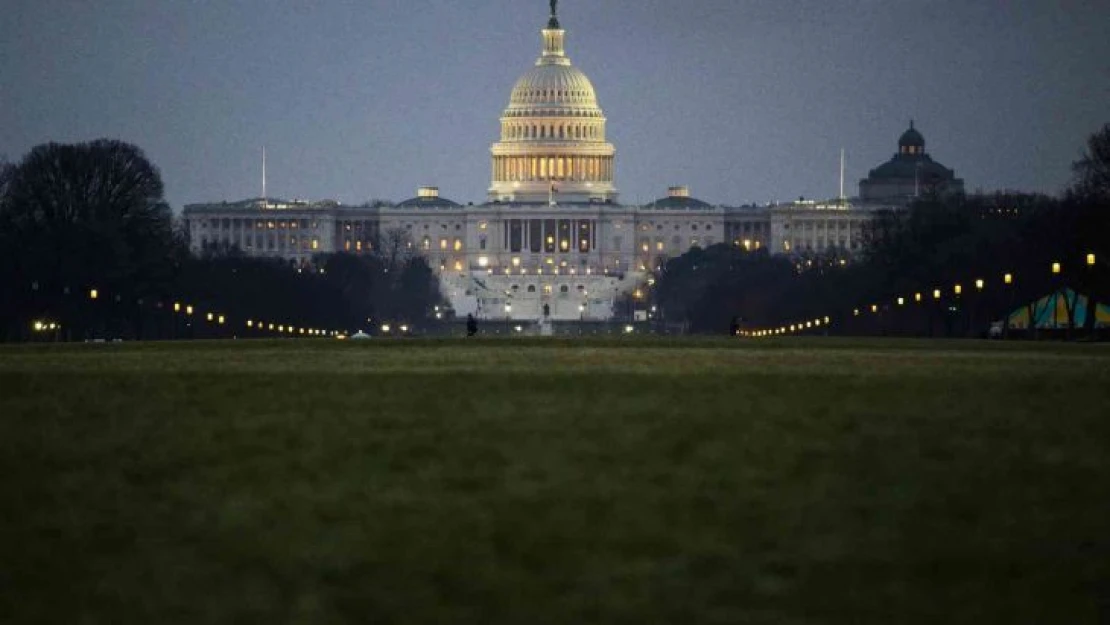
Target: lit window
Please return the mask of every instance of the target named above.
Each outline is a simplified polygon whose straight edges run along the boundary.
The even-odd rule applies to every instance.
[[[445,237],[440,240],[440,249],[443,250],[447,250],[448,248],[448,241]]]
[[[311,244],[312,250],[318,250],[319,248],[319,240],[317,239],[313,239]]]
[[[460,271],[460,273],[463,269],[463,265],[462,261],[455,261],[454,266],[455,271]]]
[[[479,267],[484,268],[488,267],[489,263],[489,258],[486,256],[480,256],[478,259],[478,263]]]
[[[454,250],[457,251],[461,251],[463,248],[463,242],[461,238],[456,238],[456,239],[454,243]]]

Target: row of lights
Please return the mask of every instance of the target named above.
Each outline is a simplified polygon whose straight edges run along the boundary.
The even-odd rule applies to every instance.
[[[33,331],[37,333],[50,332],[61,330],[62,326],[60,323],[48,320],[37,320],[33,322],[32,327]]]
[[[278,323],[268,323],[260,321],[246,320],[246,328],[251,329],[275,332],[281,335],[296,335],[326,337],[324,336],[342,337],[343,333],[336,331],[331,331],[300,327]],[[193,316],[196,311],[193,305],[174,302],[172,310],[176,313],[183,313],[187,316]],[[223,326],[228,322],[225,315],[214,312],[206,312],[205,317],[207,322]],[[99,292],[97,288],[89,289],[89,299],[94,300],[99,299]],[[62,327],[58,324],[50,324],[50,330]],[[41,322],[36,322],[36,331],[41,331],[38,327]]]
[[[780,328],[749,331],[743,331],[739,334],[744,337],[759,338],[796,333],[822,326],[821,319],[781,326]],[[1053,262],[1050,267],[1052,275],[1060,275],[1064,269],[1061,262]],[[1011,273],[1005,273],[1002,277],[1002,283],[1007,286],[1013,285],[1015,276]],[[1097,256],[1093,253],[1088,253],[1086,257],[1086,265],[1091,268],[1097,263]],[[981,292],[986,288],[986,281],[981,278],[973,282],[976,291]],[[953,286],[953,293],[956,297],[963,295],[964,289],[962,284],[958,283]],[[942,288],[933,289],[932,295],[933,301],[939,301],[943,296]],[[916,303],[922,303],[926,296],[921,292],[915,292],[912,299]],[[906,305],[908,298],[900,296],[894,300],[899,307]],[[873,304],[868,308],[872,314],[878,314],[880,309],[879,304]],[[859,307],[853,310],[853,316],[859,317],[863,313]],[[831,318],[827,316],[823,318],[825,327],[831,323]]]

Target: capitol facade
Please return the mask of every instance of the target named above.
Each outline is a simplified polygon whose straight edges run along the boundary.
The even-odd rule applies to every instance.
[[[400,243],[424,256],[439,276],[443,292],[459,316],[528,321],[607,320],[615,317],[617,304],[647,286],[655,269],[692,248],[724,243],[775,254],[802,255],[835,251],[847,257],[861,250],[865,231],[875,211],[905,206],[906,175],[919,178],[925,158],[923,137],[910,155],[901,145],[893,166],[872,173],[873,181],[860,181],[867,198],[740,207],[716,206],[693,197],[685,186],[671,186],[664,197],[642,206],[621,205],[614,177],[616,148],[606,140],[606,120],[592,82],[566,55],[566,36],[552,5],[550,18],[541,32],[543,49],[536,63],[516,82],[500,121],[500,138],[491,147],[491,182],[485,203],[464,205],[443,197],[436,187],[421,187],[411,200],[351,207],[334,202],[308,202],[261,199],[185,206],[184,221],[194,253],[234,248],[249,256],[280,258],[298,266],[311,266],[315,255],[333,253],[372,254],[384,245]],[[954,180],[954,174],[929,160],[928,181]],[[922,190],[922,180],[912,180],[915,195]],[[897,195],[883,196],[883,189],[897,190]]]

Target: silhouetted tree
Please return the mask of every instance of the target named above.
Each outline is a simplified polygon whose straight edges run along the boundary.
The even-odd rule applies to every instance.
[[[17,296],[13,300],[27,305],[18,314],[47,312],[67,316],[71,328],[87,325],[117,325],[124,321],[137,298],[163,294],[183,253],[180,239],[174,236],[171,211],[163,199],[163,185],[159,173],[138,147],[115,140],[100,140],[70,145],[50,143],[33,148],[18,165],[7,169],[0,212],[0,232],[9,256],[8,270],[16,283]],[[113,304],[91,308],[78,297],[92,286],[119,297]]]
[[[1110,123],[1106,123],[1100,130],[1089,137],[1087,143],[1087,148],[1079,161],[1073,163],[1073,172],[1075,176],[1075,190],[1079,195],[1105,199],[1110,198]]]

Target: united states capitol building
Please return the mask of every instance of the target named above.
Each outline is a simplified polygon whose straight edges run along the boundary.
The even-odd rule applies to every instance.
[[[298,266],[311,266],[315,255],[333,253],[372,254],[384,245],[400,243],[426,257],[457,314],[489,319],[538,320],[604,320],[613,317],[617,303],[648,284],[652,271],[693,247],[724,243],[775,254],[801,255],[836,250],[846,256],[861,251],[865,230],[875,211],[901,207],[924,189],[962,191],[962,180],[927,156],[924,139],[911,123],[891,161],[876,168],[860,184],[860,198],[744,207],[713,205],[695,198],[685,186],[670,186],[664,196],[646,205],[622,205],[614,178],[616,147],[606,139],[607,122],[592,82],[568,58],[563,30],[552,2],[552,13],[542,33],[542,54],[516,83],[500,120],[500,137],[491,147],[491,181],[485,202],[462,204],[443,197],[435,186],[421,187],[411,200],[353,207],[337,203],[256,199],[239,202],[185,206],[184,219],[193,252],[234,248],[249,256],[279,258]]]

